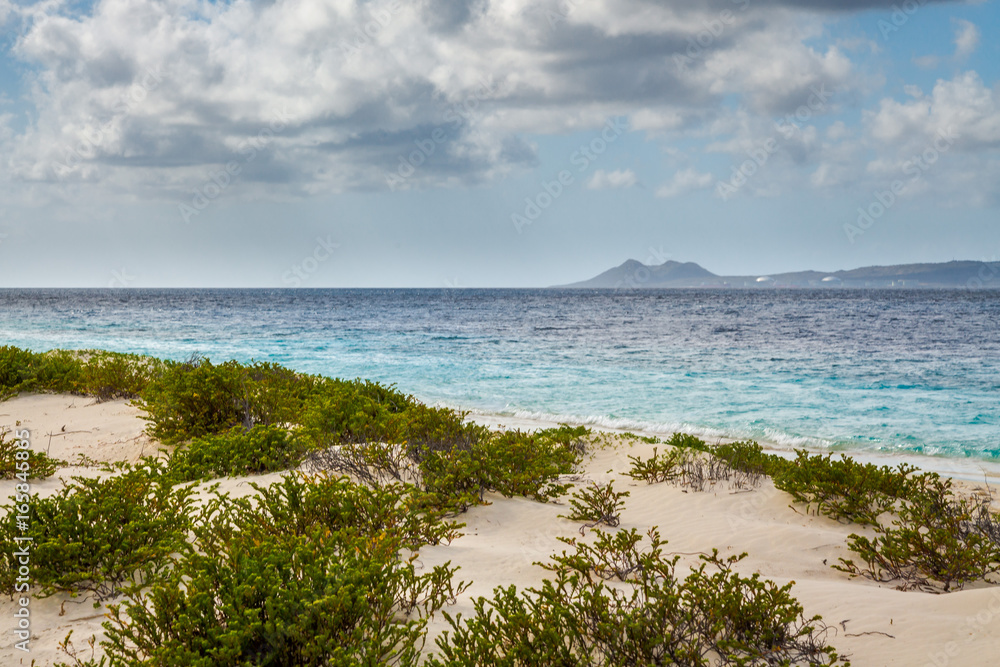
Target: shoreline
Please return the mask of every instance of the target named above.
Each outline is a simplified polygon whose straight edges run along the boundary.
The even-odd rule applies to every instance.
[[[1000,461],[996,462],[970,458],[962,459],[942,456],[922,455],[913,452],[895,454],[862,450],[829,449],[806,445],[786,446],[764,439],[750,438],[762,446],[766,452],[789,458],[793,458],[795,449],[803,449],[813,454],[842,454],[860,462],[893,467],[902,463],[914,466],[922,470],[965,482],[983,484],[1000,487]],[[666,439],[675,431],[644,429],[620,428],[578,421],[513,416],[467,408],[469,421],[495,429],[516,429],[532,431],[568,424],[572,426],[586,426],[595,432],[617,434],[632,433],[641,437],[655,437]],[[710,436],[696,432],[692,434],[710,443],[731,443],[746,439],[718,436]],[[464,408],[452,408],[460,411]]]

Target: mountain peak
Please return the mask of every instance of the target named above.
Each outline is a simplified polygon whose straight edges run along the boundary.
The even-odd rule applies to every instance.
[[[696,263],[668,260],[659,265],[646,265],[634,259],[630,259],[619,266],[608,270],[589,280],[562,286],[572,288],[610,288],[614,289],[704,287],[859,287],[877,288],[894,287],[921,288],[1000,287],[1000,262],[963,261],[885,266],[873,266],[831,272],[803,271],[774,274],[769,274],[766,281],[759,280],[760,276],[719,276],[705,269]]]

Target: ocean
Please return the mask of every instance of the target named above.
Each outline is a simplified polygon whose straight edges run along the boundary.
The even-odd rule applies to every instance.
[[[466,409],[478,414],[576,423],[658,433],[684,431],[710,438],[755,438],[785,449],[801,447],[905,457],[911,455],[1000,462],[1000,291],[834,290],[508,290],[504,289],[350,290],[7,290],[0,290],[0,342],[36,350],[97,348],[184,360],[198,353],[214,360],[270,360],[304,372],[389,382],[427,403]]]

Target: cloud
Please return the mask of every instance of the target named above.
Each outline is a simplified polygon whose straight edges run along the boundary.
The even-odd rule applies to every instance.
[[[666,198],[675,197],[696,190],[708,188],[715,180],[711,174],[707,173],[701,173],[692,168],[688,168],[683,170],[676,172],[670,182],[660,187],[656,193],[657,196]]]
[[[20,182],[60,187],[100,185],[136,196],[188,197],[235,161],[232,190],[292,194],[461,185],[488,181],[538,163],[534,148],[522,135],[594,130],[610,117],[635,114],[638,129],[656,132],[688,131],[712,121],[723,100],[736,96],[761,113],[792,112],[819,85],[846,86],[852,65],[836,48],[818,49],[804,43],[816,37],[820,20],[793,20],[780,8],[786,4],[831,10],[836,3],[769,3],[750,14],[740,2],[670,3],[630,0],[580,3],[466,0],[277,1],[192,4],[186,0],[99,0],[89,12],[71,14],[65,3],[47,3],[22,12],[24,31],[11,52],[36,72],[28,96],[36,111],[27,127],[2,145],[5,176]],[[711,43],[689,58],[691,43],[707,32]]]
[[[607,172],[603,170],[597,170],[593,175],[587,184],[587,188],[596,190],[607,189],[632,188],[638,183],[637,175],[630,169]]]
[[[864,112],[862,128],[858,135],[831,136],[814,151],[815,168],[810,177],[811,185],[822,188],[862,187],[869,193],[884,190],[896,181],[902,197],[932,195],[942,204],[987,205],[998,203],[996,183],[1000,182],[1000,103],[994,90],[986,86],[975,71],[966,71],[949,80],[939,80],[929,94],[914,86],[906,86],[907,100],[882,99],[876,109]]]
[[[979,44],[980,36],[980,31],[976,25],[966,20],[953,18],[952,21],[956,25],[955,38],[955,58],[959,60],[964,59],[973,53]]]
[[[824,43],[824,22],[831,13],[893,6],[891,0],[774,0],[750,1],[556,0],[290,0],[193,3],[188,0],[99,0],[89,9],[51,0],[26,7],[0,0],[0,12],[16,12],[23,28],[11,52],[32,72],[27,97],[34,109],[27,124],[6,122],[0,140],[0,176],[38,194],[44,187],[70,198],[77,188],[100,188],[120,196],[188,201],[223,188],[228,195],[286,197],[338,192],[461,186],[492,181],[538,164],[537,148],[526,136],[593,131],[611,117],[629,116],[631,129],[646,132],[650,140],[753,135],[774,117],[796,112],[819,89],[846,95],[866,83],[844,50]],[[788,153],[801,162],[816,143],[810,139],[788,143]],[[832,102],[812,116],[836,113]],[[742,129],[735,105],[750,119]]]

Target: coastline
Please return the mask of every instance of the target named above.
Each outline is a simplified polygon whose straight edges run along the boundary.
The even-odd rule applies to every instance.
[[[990,486],[1000,487],[1000,461],[996,462],[970,458],[959,459],[952,457],[925,455],[909,452],[893,453],[863,450],[830,449],[806,445],[786,446],[764,439],[753,439],[768,452],[787,458],[794,457],[794,449],[803,449],[816,454],[843,454],[863,463],[893,466],[905,463],[927,472],[931,472],[965,482],[982,484],[985,479]],[[641,437],[669,438],[675,431],[619,428],[578,421],[514,416],[469,409],[468,420],[497,430],[514,429],[533,431],[568,424],[572,426],[586,426],[595,432],[615,434],[632,433]],[[702,431],[692,433],[711,443],[732,443],[741,439],[729,437],[705,435]]]
[[[892,585],[851,578],[829,566],[850,555],[845,542],[852,531],[870,535],[870,529],[807,513],[767,479],[752,490],[734,490],[723,485],[699,493],[666,483],[649,484],[626,477],[630,456],[650,457],[656,444],[623,439],[611,429],[594,429],[609,435],[596,437],[575,481],[579,484],[612,482],[629,493],[619,529],[635,529],[641,534],[656,526],[668,542],[667,551],[681,555],[681,570],[698,564],[697,554],[716,548],[724,555],[749,554],[736,568],[745,576],[756,574],[782,585],[790,583],[807,616],[820,613],[830,629],[827,640],[858,665],[912,666],[959,664],[971,667],[992,665],[1000,643],[1000,588],[977,584],[943,595],[897,590]],[[457,577],[474,583],[446,612],[466,616],[474,614],[473,598],[491,595],[496,586],[538,587],[550,573],[538,566],[567,547],[558,537],[579,538],[581,524],[559,516],[567,512],[566,498],[547,504],[488,492],[486,505],[474,507],[460,517],[463,535],[447,545],[427,546],[420,550],[420,566],[426,569],[449,562],[460,567]],[[28,394],[0,404],[0,426],[12,427],[16,421],[33,431],[37,448],[45,450],[48,434],[52,434],[51,454],[68,458],[82,453],[95,461],[133,460],[157,447],[145,434],[139,409],[124,400],[97,402],[91,398],[62,394]],[[105,607],[93,609],[89,602],[68,605],[69,595],[61,594],[32,602],[33,657],[41,667],[67,658],[56,648],[71,629],[80,648],[92,634],[100,639]],[[280,480],[284,472],[218,479],[221,491],[239,495],[252,494],[251,482],[265,485]],[[63,478],[74,474],[101,475],[96,468],[69,467],[34,485],[41,496],[56,492]],[[497,428],[541,428],[544,422],[478,415],[474,420]],[[427,649],[432,651],[434,638],[450,628],[439,613],[430,620]],[[13,664],[24,655],[7,645],[0,649],[0,662]],[[0,614],[12,614],[15,602],[1,599]],[[0,495],[10,495],[14,482],[0,482]]]

